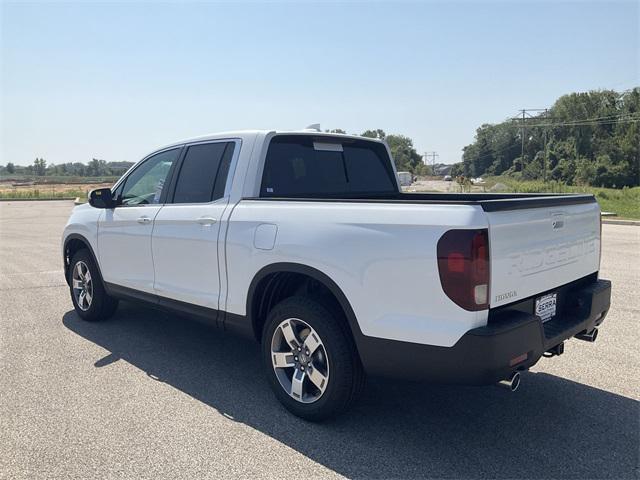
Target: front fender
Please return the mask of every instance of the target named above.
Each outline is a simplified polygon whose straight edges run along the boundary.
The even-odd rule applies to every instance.
[[[98,223],[104,210],[96,209],[87,204],[74,208],[68,221],[63,231],[61,242],[61,251],[63,262],[65,277],[68,284],[68,263],[72,259],[68,258],[68,247],[74,241],[82,242],[91,253],[97,266],[100,269],[98,251]]]

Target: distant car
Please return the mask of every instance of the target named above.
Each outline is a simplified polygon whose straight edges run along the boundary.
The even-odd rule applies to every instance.
[[[452,181],[452,179],[451,175],[445,175],[443,178],[444,181]]]
[[[403,171],[399,171],[401,172],[397,172],[398,178],[401,186],[410,186],[413,182],[413,175],[409,172]]]

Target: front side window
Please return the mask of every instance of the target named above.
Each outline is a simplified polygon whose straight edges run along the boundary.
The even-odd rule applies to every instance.
[[[169,173],[173,164],[177,159],[181,149],[173,149],[159,153],[148,158],[127,177],[122,188],[119,198],[121,204],[126,206],[137,205],[155,204],[159,203],[163,189],[168,180]]]
[[[189,146],[182,162],[176,183],[173,199],[173,203],[205,203],[223,197],[230,163],[234,148],[234,142],[216,142]]]

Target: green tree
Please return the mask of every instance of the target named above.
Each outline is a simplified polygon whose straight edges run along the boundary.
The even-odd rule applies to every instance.
[[[386,133],[381,129],[377,129],[373,130],[367,130],[362,133],[361,136],[371,138],[376,138],[382,140],[386,139]]]
[[[34,160],[33,167],[33,171],[35,175],[40,176],[44,176],[46,173],[46,161],[42,158],[37,158]]]
[[[452,166],[450,174],[452,178],[454,178],[464,174],[464,166],[463,162],[458,162],[460,163],[456,163]]]
[[[15,172],[15,166],[12,162],[8,162],[6,165],[6,170],[8,174],[14,174]]]
[[[360,135],[364,137],[385,140],[389,146],[398,171],[409,171],[416,175],[420,175],[427,174],[427,170],[423,168],[422,158],[414,148],[412,139],[403,135],[397,135],[391,134],[387,135],[385,131],[381,129],[367,130]]]
[[[403,135],[386,135],[384,138],[388,144],[395,162],[396,167],[398,171],[409,171],[417,175],[419,166],[422,165],[422,157],[418,153],[414,147],[411,139]]]
[[[421,162],[415,169],[413,173],[416,175],[424,176],[433,175],[433,172],[431,166],[425,165],[425,164]]]
[[[640,184],[640,87],[620,93],[608,90],[574,93],[560,97],[548,111],[538,116],[526,119],[523,130],[522,120],[517,117],[495,125],[485,124],[477,129],[474,142],[463,149],[463,162],[461,168],[465,176],[498,175],[504,174],[526,179],[552,179],[568,183],[590,184],[600,186],[634,186]]]

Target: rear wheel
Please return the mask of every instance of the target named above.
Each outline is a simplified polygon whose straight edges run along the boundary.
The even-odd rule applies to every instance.
[[[73,304],[77,314],[83,319],[89,321],[98,321],[108,318],[114,314],[118,305],[118,300],[109,296],[106,292],[99,272],[97,266],[88,250],[82,249],[75,253],[71,261],[70,270],[70,292]]]
[[[318,421],[337,415],[351,406],[360,394],[364,383],[364,374],[349,331],[343,320],[320,303],[305,297],[291,297],[278,304],[269,314],[263,333],[262,346],[265,368],[269,382],[277,398],[292,413],[307,420]]]

